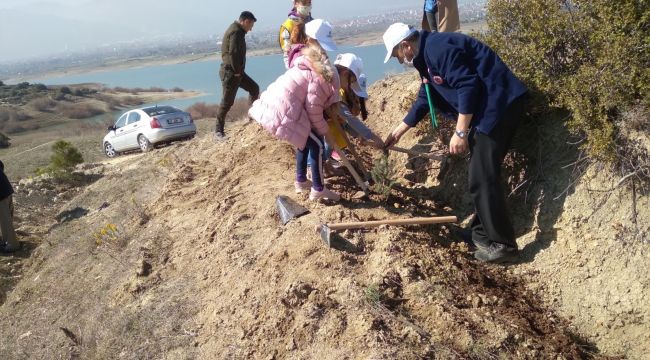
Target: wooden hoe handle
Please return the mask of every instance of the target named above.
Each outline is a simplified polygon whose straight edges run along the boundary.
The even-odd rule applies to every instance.
[[[381,220],[375,221],[355,222],[335,224],[328,224],[329,230],[343,230],[347,229],[370,228],[377,227],[383,225],[418,225],[429,224],[448,223],[457,222],[457,216],[446,216],[444,217],[431,217],[415,218],[403,219]]]

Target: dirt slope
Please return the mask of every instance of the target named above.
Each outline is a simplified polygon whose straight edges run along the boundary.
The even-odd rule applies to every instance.
[[[290,147],[270,138],[256,124],[242,121],[229,125],[229,141],[215,145],[207,136],[142,155],[130,155],[87,171],[98,174],[84,190],[71,191],[60,211],[82,209],[78,218],[46,228],[42,238],[22,239],[38,246],[21,264],[21,277],[0,309],[0,358],[141,358],[198,359],[227,358],[296,359],[319,358],[381,359],[599,358],[597,345],[605,344],[606,355],[622,354],[626,349],[611,345],[611,337],[629,341],[629,358],[640,358],[645,345],[638,330],[647,329],[646,312],[641,308],[647,292],[646,280],[629,270],[620,281],[638,282],[638,295],[622,297],[638,311],[635,327],[626,322],[618,333],[592,331],[586,313],[597,315],[595,298],[586,297],[593,311],[574,312],[572,299],[595,289],[581,288],[588,282],[568,273],[580,256],[567,251],[559,236],[544,241],[548,249],[527,256],[527,263],[507,268],[475,263],[465,245],[457,243],[452,226],[393,228],[345,232],[335,249],[327,249],[313,230],[318,223],[451,214],[467,217],[469,206],[463,190],[463,160],[450,160],[443,183],[438,182],[439,165],[394,154],[402,179],[386,203],[376,196],[367,201],[351,199],[356,190],[349,178],[332,178],[331,185],[348,199],[337,205],[311,203],[303,196],[293,194],[293,160]],[[399,90],[413,85],[409,75],[378,83],[372,90],[372,127],[384,135],[403,114]],[[312,212],[281,227],[274,205],[276,195],[288,195]],[[426,135],[425,123],[402,141],[404,146],[435,140],[413,135]],[[537,225],[518,219],[518,228],[526,240]],[[552,263],[556,246],[563,255],[564,272]],[[610,282],[617,281],[609,266],[598,275]],[[35,234],[29,223],[37,219],[23,218],[20,227]],[[16,198],[26,204],[28,187],[19,190]],[[644,258],[625,253],[625,259],[634,259],[642,267]],[[379,156],[365,149],[366,156]],[[576,280],[565,284],[564,277]]]

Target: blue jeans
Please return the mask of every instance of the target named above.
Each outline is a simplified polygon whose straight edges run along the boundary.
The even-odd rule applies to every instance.
[[[298,149],[296,152],[296,182],[303,182],[307,180],[307,166],[310,165],[312,176],[312,188],[317,191],[322,191],[324,187],[323,168],[324,143],[323,139],[311,131],[308,138],[305,146],[303,150]]]

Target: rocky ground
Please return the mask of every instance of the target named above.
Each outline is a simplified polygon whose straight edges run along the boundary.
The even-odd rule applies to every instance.
[[[610,192],[606,170],[592,168],[572,187],[572,165],[577,155],[557,121],[551,126],[523,126],[516,153],[507,160],[506,180],[524,261],[508,268],[475,262],[467,245],[457,240],[457,225],[449,224],[342,232],[332,248],[327,248],[314,229],[318,224],[419,216],[457,215],[465,224],[472,212],[465,188],[466,159],[450,159],[442,163],[392,153],[399,180],[387,199],[376,194],[358,200],[354,183],[349,177],[330,178],[330,186],[344,195],[340,204],[318,204],[293,193],[293,162],[291,148],[269,137],[258,125],[242,120],[228,125],[229,141],[215,145],[207,135],[147,153],[129,155],[82,169],[78,184],[66,187],[37,180],[17,185],[17,221],[26,249],[16,256],[0,259],[3,295],[0,311],[0,358],[227,358],[296,359],[319,358],[377,359],[518,359],[642,358],[648,357],[648,288],[647,271],[648,195],[636,194],[636,210],[632,212],[630,192],[621,187]],[[372,87],[369,125],[383,136],[400,120],[417,84],[410,74],[381,81]],[[433,135],[425,121],[402,139],[401,146],[422,150],[443,149],[448,127]],[[279,221],[274,200],[284,194],[309,209],[310,213],[283,226]],[[530,152],[530,132],[552,152]],[[362,151],[366,167],[382,154],[364,147]]]

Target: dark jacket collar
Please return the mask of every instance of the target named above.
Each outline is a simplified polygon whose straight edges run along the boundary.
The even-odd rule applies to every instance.
[[[423,30],[420,33],[418,55],[414,58],[413,63],[416,69],[420,72],[421,76],[425,76],[428,77],[427,65],[425,59],[425,47],[426,41],[428,37],[431,33],[427,31]]]

